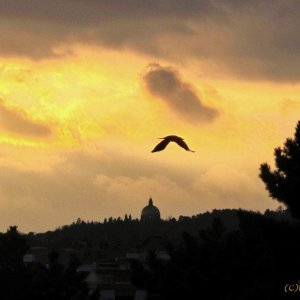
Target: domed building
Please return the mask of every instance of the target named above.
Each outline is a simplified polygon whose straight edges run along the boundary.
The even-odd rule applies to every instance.
[[[155,206],[153,205],[153,201],[151,197],[150,196],[149,203],[146,207],[144,207],[141,213],[141,221],[159,221],[160,219],[160,213],[159,209]]]

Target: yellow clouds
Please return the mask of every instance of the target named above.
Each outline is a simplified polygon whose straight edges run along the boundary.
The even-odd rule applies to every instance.
[[[1,104],[1,127],[11,134],[19,134],[19,138],[26,135],[32,139],[50,134],[45,127],[51,127],[45,124],[51,124],[52,138],[50,143],[60,145],[71,145],[79,143],[83,140],[102,137],[106,128],[114,128],[120,123],[119,128],[126,126],[126,122],[118,120],[126,117],[126,113],[132,111],[136,105],[132,99],[137,98],[134,94],[138,86],[137,81],[132,79],[127,81],[120,76],[121,70],[111,71],[108,57],[101,57],[106,61],[102,64],[98,56],[96,60],[92,59],[77,58],[61,61],[51,61],[40,63],[36,63],[19,60],[19,61],[2,60],[0,94],[8,105]]]
[[[168,109],[150,97],[143,84],[143,70],[149,63],[148,58],[125,50],[121,52],[77,45],[73,50],[76,56],[57,60],[46,60],[38,62],[16,59],[2,59],[0,93],[6,104],[4,108],[13,111],[19,122],[25,122],[27,126],[22,126],[27,134],[19,135],[17,139],[13,136],[12,125],[5,123],[6,137],[2,136],[2,142],[17,144],[24,138],[27,142],[41,144],[41,136],[46,126],[52,133],[43,139],[45,147],[57,148],[64,147],[79,147],[102,140],[113,146],[115,140],[121,140],[134,146],[139,145],[140,149],[149,141],[149,150],[152,146],[152,140],[162,135],[175,134],[184,136],[193,142],[193,146],[200,149],[206,158],[225,155],[233,159],[250,149],[264,149],[265,153],[284,137],[293,127],[299,112],[297,101],[300,90],[299,86],[279,85],[271,83],[249,82],[230,79],[221,81],[209,76],[201,77],[195,68],[184,68],[173,63],[171,69],[161,67],[153,71],[164,71],[175,80],[176,86],[174,93],[163,93],[165,103],[172,107],[176,114],[169,114]],[[195,119],[207,112],[209,120],[215,120],[196,127],[193,122],[184,122],[190,118]],[[188,109],[172,100],[186,96],[191,96],[192,106]],[[39,130],[36,135],[29,136],[29,131]],[[179,70],[184,80],[180,79],[174,69]],[[197,93],[186,83],[191,82]],[[216,111],[216,107],[220,115],[215,119]],[[171,65],[162,61],[161,65]]]
[[[275,208],[279,205],[270,199],[269,199],[263,188],[263,184],[258,177],[255,169],[245,168],[241,165],[237,166],[228,165],[224,163],[213,164],[212,162],[201,175],[196,178],[192,184],[195,193],[201,196],[202,205],[203,209],[211,210],[211,202],[218,201],[218,208],[236,208],[253,209],[262,211],[267,207],[271,207]]]
[[[231,207],[239,207],[263,210],[272,206],[257,175],[260,162],[271,160],[274,147],[280,145],[285,137],[291,135],[300,113],[298,102],[300,95],[300,86],[229,79],[223,80],[208,76],[200,76],[196,67],[190,68],[192,61],[185,67],[167,60],[160,60],[161,66],[172,65],[172,69],[160,67],[153,71],[164,71],[174,79],[176,89],[168,96],[169,85],[164,85],[163,101],[154,101],[144,84],[145,67],[149,64],[149,57],[126,50],[120,51],[77,45],[71,49],[76,56],[45,60],[37,62],[18,59],[2,59],[0,91],[0,128],[1,132],[0,165],[0,203],[2,220],[16,208],[26,213],[22,216],[20,212],[10,219],[6,217],[5,226],[11,225],[10,220],[26,229],[45,230],[71,222],[78,217],[97,220],[130,213],[137,217],[151,193],[163,216],[185,214],[192,215],[207,209]],[[177,134],[184,137],[195,153],[189,154],[174,145],[158,155],[150,154],[158,138],[170,134]],[[176,114],[169,113],[170,102],[185,96],[191,96],[192,108],[188,109],[178,103],[170,109]],[[208,122],[185,122],[189,118],[199,117],[199,109],[203,114],[208,113]],[[215,118],[214,110],[218,109],[219,115]],[[183,80],[178,75],[174,69],[179,70]]]

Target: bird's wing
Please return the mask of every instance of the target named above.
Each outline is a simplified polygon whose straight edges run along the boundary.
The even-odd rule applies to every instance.
[[[185,141],[181,139],[177,139],[173,141],[175,142],[180,146],[186,150],[187,151],[194,152],[196,151],[191,150],[185,142]]]
[[[152,152],[156,152],[161,151],[166,148],[167,144],[168,145],[170,141],[171,140],[165,139],[164,140],[160,142],[160,143],[156,145],[154,149],[153,148]]]

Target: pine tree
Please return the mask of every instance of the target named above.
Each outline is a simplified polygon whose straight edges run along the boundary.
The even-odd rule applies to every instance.
[[[270,166],[266,163],[261,164],[259,176],[265,184],[270,196],[271,197],[286,205],[292,216],[300,220],[300,121],[298,121],[295,132],[294,138],[287,138],[283,148],[277,147],[274,152],[275,160],[275,169],[273,172]]]

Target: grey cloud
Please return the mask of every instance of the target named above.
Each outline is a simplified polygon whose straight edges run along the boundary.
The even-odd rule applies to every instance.
[[[35,137],[44,138],[50,136],[52,130],[46,125],[32,119],[23,111],[20,109],[14,108],[7,106],[0,98],[0,128],[6,131],[14,134],[21,135],[29,137]]]
[[[210,122],[218,116],[218,111],[215,109],[204,105],[190,84],[183,81],[182,80],[177,72],[171,68],[167,67],[163,67],[158,64],[150,64],[146,73],[143,77],[146,87],[152,95],[164,101],[171,109],[191,123]]]
[[[26,17],[43,19],[48,20],[64,21],[67,23],[77,22],[84,23],[93,23],[97,20],[102,19],[121,18],[135,17],[139,15],[142,17],[152,17],[155,15],[160,16],[171,17],[190,16],[199,17],[199,14],[203,15],[215,11],[215,7],[211,1],[188,0],[184,2],[169,0],[146,0],[142,1],[138,0],[91,0],[88,2],[80,0],[45,0],[42,2],[38,0],[19,1],[1,0],[0,4],[1,10],[1,15],[11,18],[16,17]]]
[[[24,2],[20,1],[15,2],[4,0],[0,2],[0,16],[1,20],[0,33],[1,42],[0,52],[4,55],[21,55],[36,59],[61,56],[56,51],[57,47],[74,43],[84,43],[100,45],[117,49],[129,48],[148,53],[163,53],[162,44],[158,42],[160,37],[171,33],[183,35],[192,33],[189,25],[176,21],[183,16],[198,15],[205,15],[212,7],[209,2],[189,0],[188,5],[172,1],[160,1],[156,0],[146,1],[131,0],[127,1],[91,1],[87,2],[83,1],[57,0],[47,0],[43,1],[31,0]]]
[[[1,0],[0,5],[0,22],[1,55],[21,55],[36,59],[62,56],[71,52],[59,53],[57,48],[75,43],[93,44],[116,49],[130,49],[156,57],[180,61],[192,58],[216,67],[214,71],[217,74],[226,72],[243,78],[285,81],[300,81],[300,17],[300,2],[295,0],[251,1],[193,0],[181,1],[159,0],[130,0],[92,1],[68,0],[37,0],[19,1]]]

